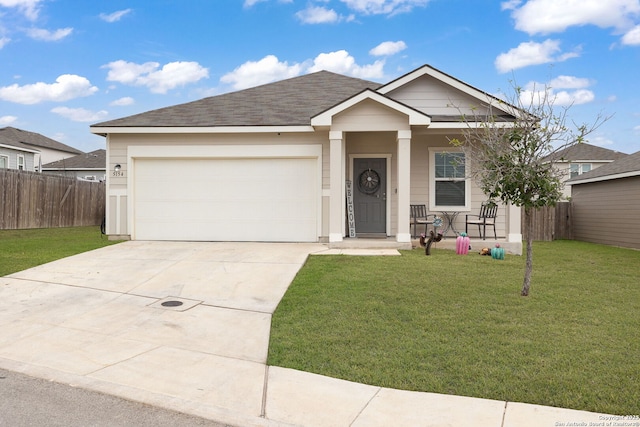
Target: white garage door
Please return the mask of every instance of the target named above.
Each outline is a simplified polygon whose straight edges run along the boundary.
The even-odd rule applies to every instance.
[[[133,238],[139,240],[241,241],[313,242],[318,240],[318,192],[317,159],[262,159],[136,159],[134,165],[134,223]]]

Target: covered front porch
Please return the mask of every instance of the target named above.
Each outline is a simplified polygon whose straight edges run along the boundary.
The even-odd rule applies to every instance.
[[[388,249],[409,250],[420,247],[419,239],[413,239],[409,242],[398,242],[394,236],[381,238],[364,237],[346,238],[339,242],[328,243],[331,249],[369,249],[373,250],[380,249]],[[470,239],[470,243],[471,249],[468,254],[477,254],[483,248],[493,248],[496,244],[505,249],[505,252],[514,255],[522,255],[522,242],[518,243],[510,242],[503,238],[483,240],[477,237]],[[438,242],[434,242],[431,247],[432,252],[435,250],[450,250],[455,251],[456,241],[456,237],[447,237]]]

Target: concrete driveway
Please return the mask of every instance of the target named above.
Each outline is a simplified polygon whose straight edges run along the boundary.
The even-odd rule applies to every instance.
[[[598,421],[599,414],[499,401],[396,390],[355,383],[289,369],[266,366],[271,315],[309,254],[337,253],[320,244],[127,242],[74,256],[0,278],[0,368],[89,389],[238,426],[413,426],[472,425],[498,427],[551,426],[559,420]],[[364,253],[379,255],[398,252],[377,250]]]
[[[326,246],[318,244],[261,244],[174,242],[125,242],[120,244],[70,257],[0,278],[0,356],[4,368],[120,395],[134,399],[184,410],[184,404],[205,410],[195,414],[210,416],[218,410],[261,416],[271,315],[294,277],[310,253],[327,251]]]

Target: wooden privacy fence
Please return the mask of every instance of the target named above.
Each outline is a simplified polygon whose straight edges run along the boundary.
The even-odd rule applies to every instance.
[[[548,207],[537,209],[533,211],[533,240],[551,241],[558,239],[573,239],[571,216],[571,202],[562,202],[553,207]],[[524,209],[522,209],[523,232],[523,236],[526,240],[526,230],[524,230]]]
[[[0,229],[13,229],[46,228],[101,225],[105,212],[105,183],[81,181],[77,179],[31,172],[0,169]]]

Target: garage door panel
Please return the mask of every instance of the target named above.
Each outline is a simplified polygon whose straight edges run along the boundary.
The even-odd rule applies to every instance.
[[[319,178],[317,174],[317,159],[137,159],[134,165],[134,238],[144,240],[312,241],[317,241]]]

